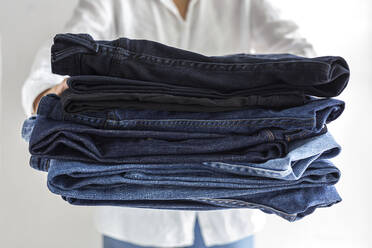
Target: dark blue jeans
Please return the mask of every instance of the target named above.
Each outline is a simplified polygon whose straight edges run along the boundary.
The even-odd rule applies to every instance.
[[[345,106],[344,102],[336,99],[324,99],[320,100],[313,98],[307,104],[291,108],[280,110],[271,110],[259,108],[239,110],[226,112],[209,113],[161,111],[147,110],[113,109],[102,111],[92,111],[74,114],[64,113],[62,110],[62,105],[59,97],[52,94],[46,96],[41,99],[38,110],[38,115],[57,121],[65,120],[102,129],[107,129],[161,131],[190,132],[221,134],[251,134],[263,129],[281,129],[285,135],[285,139],[288,141],[295,139],[302,138],[310,133],[320,133],[324,128],[326,124],[331,122],[338,118],[344,110]]]
[[[201,210],[231,208],[240,207],[257,208],[269,213],[274,213],[288,220],[293,221],[311,213],[318,207],[331,205],[341,200],[336,191],[331,185],[337,182],[339,177],[339,172],[331,163],[324,159],[332,157],[328,151],[328,157],[318,157],[310,154],[305,167],[297,165],[296,180],[289,178],[285,180],[270,179],[270,174],[250,174],[255,176],[247,178],[247,172],[252,169],[252,164],[246,165],[250,157],[235,166],[221,163],[224,159],[229,161],[229,155],[221,159],[215,157],[214,163],[206,164],[205,156],[201,156],[192,164],[183,162],[183,152],[176,157],[182,157],[179,163],[169,161],[169,156],[165,156],[165,162],[160,164],[148,163],[141,163],[142,156],[135,164],[107,164],[106,156],[104,164],[99,164],[96,158],[88,162],[80,162],[83,152],[90,154],[86,148],[98,144],[101,140],[94,142],[93,138],[102,133],[111,133],[114,138],[125,130],[126,135],[136,131],[116,129],[96,129],[90,126],[65,121],[48,119],[47,116],[61,117],[61,111],[58,116],[55,109],[51,103],[59,98],[55,96],[48,96],[43,98],[40,106],[38,119],[32,118],[25,122],[23,133],[25,138],[30,140],[30,149],[44,149],[42,154],[31,157],[31,167],[49,171],[48,178],[48,186],[51,191],[62,196],[68,202],[78,205],[107,205],[175,209]],[[313,112],[305,118],[311,125],[305,125],[300,128],[318,132],[316,123],[325,123],[333,111],[325,111],[325,113],[312,116]],[[283,120],[290,117],[283,115],[284,119],[279,118],[284,113],[276,112],[270,114],[272,118],[251,118],[257,122],[254,128],[259,128],[260,121],[265,125],[267,121],[284,125],[289,125]],[[186,130],[195,128],[181,123],[181,128],[185,129],[181,135],[191,135]],[[112,146],[118,148],[118,157],[128,151],[121,146]],[[50,121],[58,124],[52,132],[46,131],[50,125]],[[231,135],[228,131],[228,127],[223,127],[219,135]],[[256,166],[256,172],[267,170],[272,166],[268,167]],[[80,128],[88,131],[74,139]],[[154,131],[160,135],[169,135],[169,131]],[[201,135],[212,135],[212,132],[191,133]],[[77,156],[73,161],[66,161],[67,156]],[[321,100],[328,107],[333,105],[327,100]],[[99,149],[91,149],[101,155],[103,150]],[[321,113],[321,105],[315,105]],[[318,118],[326,118],[320,121],[314,121]],[[306,115],[305,107],[301,114]],[[64,132],[63,129],[69,129],[71,132]],[[38,142],[32,140],[41,137]],[[240,162],[234,156],[234,162]],[[327,144],[330,142],[320,142],[320,144]],[[228,168],[239,168],[235,171]],[[248,170],[240,170],[246,166]],[[327,149],[333,149],[338,147],[334,146]],[[277,167],[274,162],[272,169]],[[42,125],[38,127],[39,120]],[[310,142],[304,141],[304,145]],[[72,148],[66,151],[66,147]],[[298,170],[302,171],[299,176]],[[262,114],[261,110],[256,112]],[[170,146],[166,145],[164,149]],[[111,151],[116,149],[107,149]]]
[[[250,95],[296,94],[302,93],[308,95],[327,97],[339,95],[346,86],[349,78],[349,67],[343,58],[330,56],[314,58],[307,58],[286,54],[257,55],[241,54],[226,56],[215,56],[209,57],[199,54],[167,46],[156,42],[144,40],[132,40],[123,38],[112,41],[95,41],[89,34],[59,34],[55,36],[52,48],[52,71],[58,74],[74,76],[79,75],[98,75],[171,84],[177,86],[193,88],[195,92],[201,89],[210,89],[229,94],[239,91],[249,92]]]
[[[307,105],[278,112],[257,109],[233,112],[215,113],[201,113],[155,112],[143,111],[147,119],[141,119],[141,111],[133,112],[134,121],[127,117],[129,113],[124,110],[118,110],[115,116],[125,115],[124,119],[105,122],[106,118],[83,117],[82,121],[88,123],[80,124],[70,121],[55,120],[62,117],[60,105],[51,105],[54,96],[47,96],[41,100],[34,130],[30,138],[30,154],[38,156],[42,156],[54,159],[63,159],[87,162],[116,163],[190,163],[203,161],[208,162],[264,162],[270,159],[285,156],[288,150],[288,142],[320,134],[324,129],[324,124],[336,118],[341,114],[343,107],[343,102],[335,100],[315,100]],[[98,124],[102,121],[105,123],[106,129],[98,129],[84,124]],[[301,113],[302,117],[295,117],[297,113]]]

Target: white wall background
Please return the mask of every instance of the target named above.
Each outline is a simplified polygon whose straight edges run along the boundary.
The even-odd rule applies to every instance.
[[[257,244],[259,248],[264,247],[308,248],[317,247],[344,247],[363,248],[372,247],[372,234],[371,195],[372,186],[370,177],[372,170],[372,159],[370,155],[372,146],[372,136],[369,131],[372,121],[372,1],[366,0],[316,0],[308,1],[276,0],[275,3],[286,13],[300,25],[303,35],[312,42],[319,56],[324,55],[339,55],[344,57],[349,64],[351,72],[350,84],[339,98],[346,101],[346,109],[342,116],[337,120],[329,125],[329,129],[336,139],[343,147],[342,154],[332,161],[342,170],[342,176],[337,188],[344,201],[327,209],[319,209],[312,215],[294,224],[285,222],[270,215],[265,230],[258,237]]]
[[[372,147],[371,127],[372,117],[372,1],[366,0],[349,1],[345,0],[274,0],[275,4],[280,7],[285,14],[291,17],[301,26],[302,34],[313,43],[319,55],[342,55],[348,62],[351,69],[351,77],[350,84],[341,97],[347,104],[345,113],[335,122],[328,127],[343,147],[343,153],[333,161],[342,171],[342,177],[337,188],[344,200],[331,208],[318,210],[312,215],[296,223],[289,223],[274,216],[269,216],[265,230],[257,236],[257,247],[311,248],[316,247],[352,247],[363,248],[372,247],[371,226],[371,203]],[[0,206],[0,247],[92,247],[100,247],[100,237],[93,227],[92,214],[93,208],[76,207],[68,205],[58,197],[48,192],[45,183],[45,176],[28,167],[27,145],[20,139],[20,129],[24,116],[21,106],[21,86],[28,73],[37,49],[45,40],[51,37],[61,29],[77,2],[73,0],[25,0],[9,1],[3,0],[0,4],[0,33],[2,37],[3,67],[1,106],[2,110],[1,135]]]
[[[1,141],[3,145],[1,166],[0,195],[0,247],[35,248],[51,247],[55,248],[70,247],[87,247],[96,248],[100,247],[100,235],[94,230],[92,215],[93,208],[84,208],[69,206],[58,196],[50,193],[46,186],[46,178],[44,174],[30,168],[28,164],[27,145],[20,137],[21,124],[25,117],[21,105],[21,87],[28,74],[35,55],[38,49],[44,41],[51,37],[61,29],[68,18],[77,2],[73,0],[19,0],[15,1],[3,0],[0,3],[0,32],[2,37],[3,65],[2,92],[2,116]]]

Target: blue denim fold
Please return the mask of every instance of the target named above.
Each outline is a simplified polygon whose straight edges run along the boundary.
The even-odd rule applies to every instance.
[[[211,170],[204,170],[194,165],[186,164],[166,167],[162,165],[109,165],[87,164],[79,162],[56,160],[49,160],[48,187],[53,193],[60,195],[71,204],[82,205],[101,205],[132,206],[161,209],[206,210],[232,208],[258,208],[270,213],[277,214],[289,220],[296,220],[306,215],[306,211],[313,208],[331,205],[341,200],[339,196],[333,187],[329,187],[337,182],[339,177],[339,171],[327,160],[318,159],[310,164],[299,180],[279,180],[260,177],[252,177],[231,175]],[[323,195],[317,195],[320,190]]]
[[[219,162],[203,162],[202,164],[223,172],[232,173],[239,175],[256,176],[280,179],[281,180],[298,180],[304,175],[305,171],[309,169],[309,165],[318,160],[330,159],[338,155],[342,148],[338,145],[329,132],[322,135],[292,142],[289,145],[289,152],[285,157],[272,159],[262,163],[236,163],[232,164]],[[323,174],[334,173],[334,170],[326,166],[318,168]]]
[[[45,157],[31,156],[31,166],[37,169],[48,171],[48,187],[52,192],[60,195],[71,204],[80,205],[108,205],[166,209],[201,210],[236,208],[257,208],[267,213],[274,213],[290,221],[295,221],[313,212],[316,208],[329,206],[342,200],[332,185],[339,180],[340,172],[328,159],[336,156],[341,149],[329,133],[303,140],[299,140],[291,143],[287,157],[270,160],[265,163],[251,164],[195,163],[187,164],[102,164],[50,159]],[[32,123],[37,119],[32,117],[25,126],[23,134],[26,140],[30,137],[26,130],[32,130]]]
[[[140,117],[134,121],[134,128],[123,128],[121,120],[112,122],[120,124],[116,128],[107,130],[98,128],[69,121],[60,121],[61,113],[60,105],[55,101],[56,105],[51,104],[57,97],[52,95],[43,98],[39,106],[39,114],[36,118],[34,130],[30,138],[30,153],[34,155],[57,159],[63,159],[90,162],[119,163],[177,163],[210,162],[263,162],[271,159],[286,156],[288,149],[288,143],[294,140],[319,135],[324,128],[325,123],[334,120],[343,112],[343,102],[335,100],[315,100],[304,106],[282,111],[266,111],[257,109],[244,111],[222,113],[213,113],[219,118],[213,118],[213,114],[195,114],[172,112],[153,113],[154,119],[141,119],[141,110],[134,115]],[[158,120],[159,116],[173,117],[179,115],[182,119],[171,119]],[[97,123],[103,119],[94,117],[89,117],[92,123]],[[295,112],[302,113],[300,117],[294,117]],[[116,116],[120,116],[120,110],[116,110]],[[149,118],[151,112],[144,111]],[[125,117],[128,122],[128,115],[125,111]],[[241,119],[244,114],[248,119]],[[142,128],[144,122],[149,124]],[[208,119],[197,119],[201,116]],[[216,132],[210,132],[211,128]]]
[[[38,116],[34,119],[29,119],[24,126],[24,133],[29,130],[28,125],[34,124],[29,144],[29,150],[31,154],[50,158],[83,161],[87,162],[118,163],[184,163],[204,161],[216,161],[230,162],[239,161],[256,162],[265,161],[269,159],[284,156],[287,152],[288,143],[284,138],[280,130],[274,130],[264,129],[256,133],[248,135],[221,134],[189,132],[130,130],[106,130],[93,128],[88,126],[65,121],[57,121],[49,119],[44,116]]]
[[[253,133],[265,128],[281,129],[285,130],[286,138],[289,141],[306,135],[310,133],[320,133],[327,123],[334,121],[341,115],[345,107],[345,102],[335,99],[320,99],[312,98],[306,105],[286,109],[278,111],[258,108],[234,111],[213,113],[197,113],[165,111],[145,110],[114,109],[105,111],[80,113],[81,114],[69,114],[63,113],[60,99],[57,95],[51,94],[42,98],[39,104],[38,115],[54,120],[59,121],[63,120],[91,126],[96,128],[105,129],[160,131],[172,131],[183,132],[248,134]]]

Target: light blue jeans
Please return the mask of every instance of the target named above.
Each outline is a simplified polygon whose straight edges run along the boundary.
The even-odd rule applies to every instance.
[[[145,246],[147,247],[135,245],[130,243],[114,239],[107,236],[103,236],[103,248],[150,248],[150,246]],[[223,245],[219,245],[208,247],[211,248],[253,248],[254,246],[254,236],[252,235],[246,238],[239,240],[235,242]],[[198,221],[196,221],[194,229],[194,244],[191,246],[184,247],[187,248],[205,248],[206,246],[204,243],[201,233],[200,228]]]

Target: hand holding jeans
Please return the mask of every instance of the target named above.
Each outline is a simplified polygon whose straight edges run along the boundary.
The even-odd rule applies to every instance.
[[[33,106],[33,114],[35,114],[38,108],[39,103],[41,98],[46,95],[51,94],[61,95],[63,91],[65,91],[68,87],[67,82],[67,78],[61,82],[53,87],[46,90],[39,94],[34,101]]]

